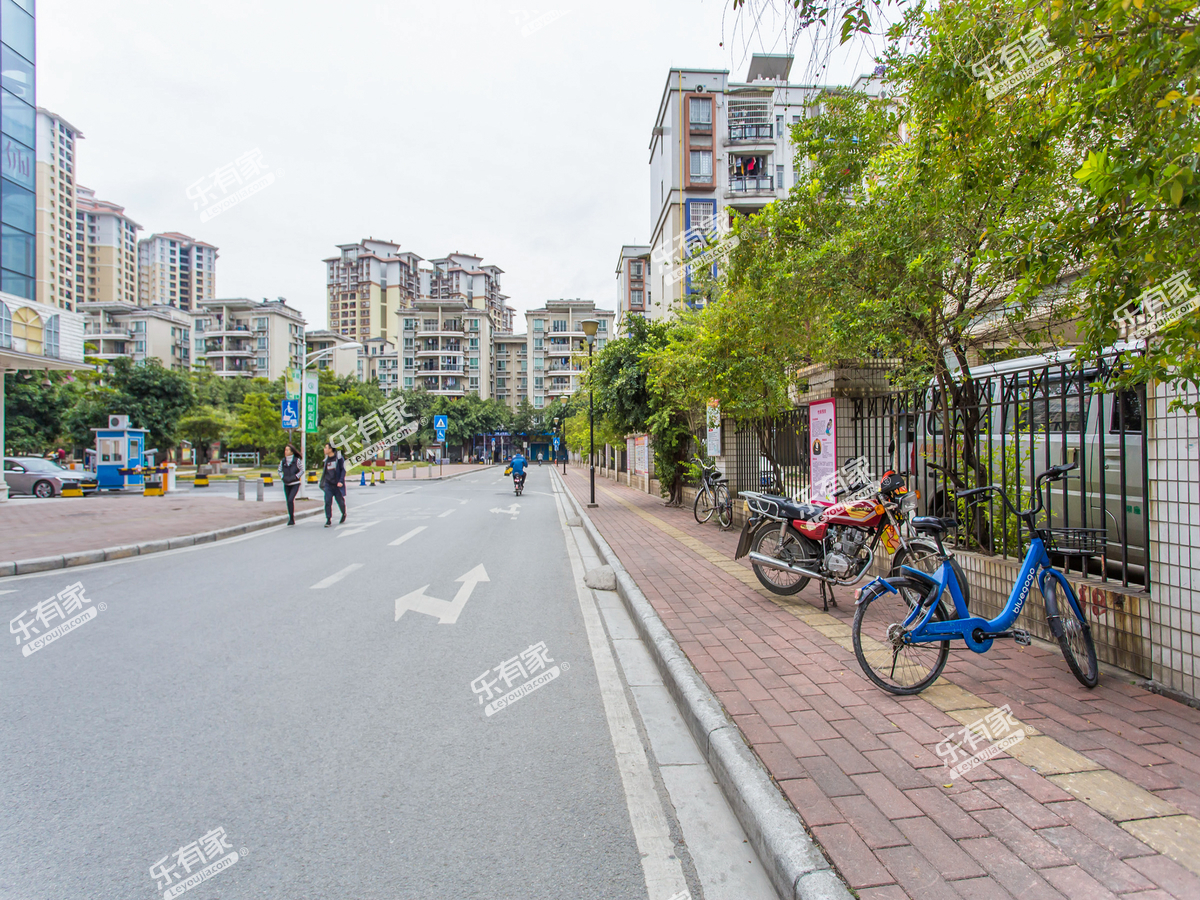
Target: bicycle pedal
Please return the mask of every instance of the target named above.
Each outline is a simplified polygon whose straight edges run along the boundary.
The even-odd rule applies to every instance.
[[[1013,629],[1012,634],[1014,641],[1018,644],[1025,646],[1031,646],[1032,640],[1028,631],[1020,629]]]

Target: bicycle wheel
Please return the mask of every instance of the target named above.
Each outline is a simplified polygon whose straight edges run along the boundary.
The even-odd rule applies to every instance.
[[[700,524],[706,523],[711,517],[715,508],[711,489],[706,486],[698,491],[694,503],[694,514],[696,521]]]
[[[886,691],[899,695],[916,694],[932,684],[939,677],[947,662],[949,653],[949,641],[910,643],[903,640],[906,630],[903,624],[912,609],[924,599],[928,587],[909,575],[886,580],[898,592],[892,593],[876,583],[863,589],[863,597],[858,603],[852,628],[853,647],[860,666],[869,679]],[[938,621],[947,619],[944,605],[940,601],[931,619]]]
[[[818,565],[817,551],[807,539],[800,539],[782,523],[768,523],[760,528],[752,540],[751,550],[768,556],[803,565],[807,568],[814,568]],[[802,590],[809,582],[809,578],[795,573],[756,564],[751,565],[760,582],[769,590],[778,595],[793,595]]]
[[[728,488],[725,484],[718,484],[715,489],[716,499],[716,507],[719,525],[724,529],[731,527],[733,522],[733,507]]]
[[[898,577],[903,574],[901,570],[904,565],[932,575],[937,571],[941,564],[941,557],[936,545],[929,540],[910,540],[908,549],[901,547],[895,554],[888,577]],[[953,568],[966,606],[970,609],[970,586],[965,573],[952,555],[948,561]]]
[[[1059,592],[1060,582],[1059,572],[1052,570],[1046,576],[1044,594],[1048,604],[1057,607],[1062,628],[1062,633],[1058,640],[1064,658],[1075,677],[1084,687],[1093,688],[1098,684],[1099,673],[1096,651],[1089,625],[1083,617],[1073,590],[1065,581],[1061,583],[1064,589]]]

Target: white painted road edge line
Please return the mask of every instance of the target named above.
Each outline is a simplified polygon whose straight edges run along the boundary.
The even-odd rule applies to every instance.
[[[420,526],[415,528],[397,539],[389,543],[388,546],[397,546],[402,544],[406,541],[423,531],[426,530],[427,526]]]
[[[321,589],[326,588],[336,583],[341,580],[349,574],[363,566],[361,563],[353,563],[336,573],[311,586],[310,589]]]
[[[649,900],[670,900],[688,889],[680,861],[676,856],[666,817],[650,769],[648,760],[634,721],[594,598],[584,583],[584,569],[578,548],[567,524],[563,500],[556,485],[555,502],[575,582],[577,594],[587,634],[636,842],[640,851]]]
[[[452,508],[438,515],[439,518],[443,518],[449,515],[455,511],[455,508]]]

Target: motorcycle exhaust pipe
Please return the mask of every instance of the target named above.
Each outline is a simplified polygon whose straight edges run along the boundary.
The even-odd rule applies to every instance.
[[[784,571],[829,583],[837,583],[828,577],[808,569],[789,564],[781,560],[753,551],[748,554],[748,558],[752,564],[756,564]]]

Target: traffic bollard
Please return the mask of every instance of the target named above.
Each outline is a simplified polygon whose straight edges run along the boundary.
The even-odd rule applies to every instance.
[[[360,472],[360,486],[366,486],[365,469]]]
[[[238,500],[243,501],[245,500],[245,494],[246,480],[245,476],[238,476]]]
[[[412,476],[415,480],[417,477],[417,471],[415,463],[414,463],[411,469],[412,475]]]
[[[265,492],[264,480],[259,479],[257,483],[257,494],[256,501],[264,501],[264,490]]]

